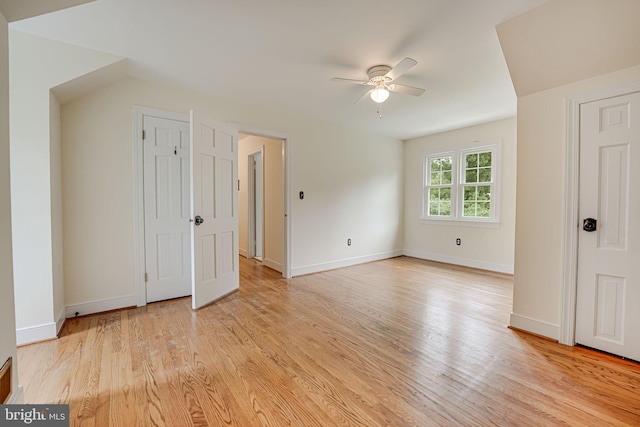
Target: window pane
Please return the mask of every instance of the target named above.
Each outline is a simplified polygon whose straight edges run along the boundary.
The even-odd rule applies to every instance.
[[[477,205],[477,216],[480,217],[490,217],[490,202],[478,202]]]
[[[466,170],[465,175],[465,182],[469,183],[473,183],[478,182],[478,170],[476,169],[472,169],[470,170]]]
[[[429,191],[429,204],[428,211],[430,216],[451,216],[451,204],[450,200],[451,194],[451,188],[430,188]]]
[[[446,158],[442,158],[442,169],[445,170],[452,170],[452,157],[444,157]]]
[[[452,172],[450,171],[446,171],[442,172],[442,179],[441,184],[451,184],[452,174]]]
[[[449,216],[451,212],[450,211],[450,202],[441,202],[440,207],[440,215],[443,216]]]
[[[492,164],[492,153],[490,152],[479,153],[479,166],[482,167],[491,166]]]
[[[464,189],[464,200],[467,201],[475,201],[476,199],[476,187],[474,186],[465,186]]]
[[[491,169],[490,167],[488,168],[480,168],[479,171],[479,182],[491,182]]]
[[[466,168],[474,168],[478,166],[478,155],[479,154],[476,153],[472,154],[467,154],[466,157]]]
[[[464,209],[463,216],[468,217],[473,217],[475,216],[476,202],[464,202]]]
[[[477,189],[478,189],[477,200],[490,200],[491,198],[491,187],[489,186],[478,186]]]
[[[430,185],[439,185],[441,184],[440,177],[440,172],[432,172],[430,178]]]
[[[430,170],[432,171],[451,170],[452,168],[452,162],[453,158],[450,156],[446,156],[448,157],[432,158],[430,161]]]

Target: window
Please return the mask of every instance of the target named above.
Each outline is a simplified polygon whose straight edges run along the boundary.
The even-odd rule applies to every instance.
[[[445,220],[479,222],[498,222],[498,167],[500,159],[501,142],[497,142],[480,146],[468,146],[451,151],[428,153],[424,158],[423,206],[421,219],[439,221]]]
[[[427,200],[429,201],[428,214],[432,216],[441,216],[448,217],[451,213],[451,197],[453,172],[452,168],[453,156],[436,156],[429,159],[428,191]]]

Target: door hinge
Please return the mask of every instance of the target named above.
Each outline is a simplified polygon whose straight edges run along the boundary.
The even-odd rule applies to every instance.
[[[146,135],[145,132],[145,130],[142,130],[142,140],[144,140]]]
[[[145,272],[144,275],[144,281],[147,282],[148,280],[148,273]]]

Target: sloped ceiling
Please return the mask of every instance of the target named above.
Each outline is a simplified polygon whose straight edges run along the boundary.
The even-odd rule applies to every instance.
[[[0,0],[0,11],[8,22],[12,22],[48,13],[81,4],[87,3],[94,0]]]
[[[51,89],[59,102],[63,104],[92,91],[119,80],[128,75],[128,59],[93,50],[78,47],[25,33],[11,29],[9,33],[9,62],[10,74],[15,76],[11,84],[21,85],[25,80],[17,77],[18,75],[29,76],[28,84],[32,88],[38,87]]]
[[[541,6],[498,25],[497,31],[517,95],[522,96],[640,64],[640,0],[553,0]]]
[[[512,116],[516,114],[516,97],[495,29],[496,24],[543,4],[545,0],[335,0],[316,1],[281,0],[98,0],[84,5],[11,24],[11,28],[75,45],[129,58],[130,74],[135,77],[174,85],[249,104],[294,111],[313,117],[403,139]],[[364,80],[367,68],[379,64],[394,65],[408,55],[419,63],[396,82],[426,88],[426,93],[418,98],[393,93],[378,114],[377,105],[367,98],[353,105],[367,88],[331,82],[333,76]]]

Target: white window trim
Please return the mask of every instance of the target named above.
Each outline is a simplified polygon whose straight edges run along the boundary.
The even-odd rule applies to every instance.
[[[478,141],[452,148],[440,149],[433,149],[426,152],[421,156],[422,166],[422,179],[420,187],[420,206],[419,219],[421,223],[460,226],[495,228],[500,227],[502,160],[502,140],[492,140],[490,141]],[[461,167],[464,154],[484,151],[493,151],[492,160],[493,187],[491,205],[491,218],[464,217],[458,208],[463,206],[464,193],[461,189],[464,185],[462,181],[462,174],[465,169]],[[427,216],[425,206],[428,202],[425,193],[427,178],[429,171],[427,160],[428,158],[452,156],[453,160],[452,171],[453,183],[451,197],[451,216],[445,217]]]

